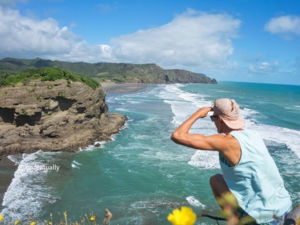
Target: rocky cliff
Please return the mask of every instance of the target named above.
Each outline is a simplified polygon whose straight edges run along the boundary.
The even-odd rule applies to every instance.
[[[101,86],[94,90],[84,83],[61,79],[54,81],[43,81],[36,79],[30,81],[25,85],[4,87],[0,88],[0,155],[12,154],[24,152],[33,152],[41,149],[45,151],[75,151],[97,141],[110,140],[111,134],[117,133],[124,124],[127,118],[125,116],[115,113],[107,113],[108,108],[105,102],[105,93]]]

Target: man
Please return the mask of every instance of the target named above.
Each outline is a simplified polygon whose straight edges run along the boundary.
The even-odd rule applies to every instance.
[[[232,99],[223,98],[214,101],[213,107],[203,107],[197,111],[174,131],[171,138],[176,143],[197,149],[204,150],[218,151],[222,174],[216,174],[210,178],[210,184],[214,195],[217,200],[223,197],[225,193],[231,193],[235,198],[239,206],[235,211],[232,219],[241,219],[244,215],[249,216],[254,219],[256,223],[261,224],[267,223],[278,224],[282,223],[285,215],[292,209],[292,205],[290,196],[284,186],[284,183],[273,159],[270,155],[261,137],[255,132],[244,128],[245,124],[244,120],[240,117],[238,104]],[[211,118],[217,128],[218,134],[210,136],[198,134],[190,134],[189,131],[194,122],[201,118],[205,118],[210,111],[215,112]],[[223,210],[227,210],[226,207],[232,207],[227,204],[219,204]]]

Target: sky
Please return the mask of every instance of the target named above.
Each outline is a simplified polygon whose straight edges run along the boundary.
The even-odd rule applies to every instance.
[[[94,62],[154,63],[166,69],[177,68],[205,74],[220,81],[234,81],[291,84],[300,85],[300,1],[296,0],[189,0],[135,0],[85,0],[0,0],[0,57],[34,58],[38,57],[53,60]]]

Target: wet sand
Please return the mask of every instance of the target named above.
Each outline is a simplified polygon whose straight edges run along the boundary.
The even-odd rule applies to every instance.
[[[108,83],[104,82],[106,83],[101,83],[102,86],[106,92],[107,93],[117,93],[130,92],[134,92],[142,89],[148,86],[146,85],[148,84],[140,83]]]

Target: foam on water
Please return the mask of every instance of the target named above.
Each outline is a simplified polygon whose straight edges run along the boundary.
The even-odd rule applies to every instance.
[[[19,165],[20,161],[21,163],[22,157],[18,155],[10,155],[6,157],[16,165]]]
[[[184,91],[179,88],[185,86],[181,84],[175,84],[173,85],[167,85],[159,92],[158,96],[163,99],[165,103],[170,104],[173,114],[173,118],[172,123],[177,127],[184,121],[193,113],[198,109],[205,106],[210,106],[211,102],[204,100],[205,95],[192,94]],[[196,167],[209,169],[212,168],[218,168],[219,166],[217,152],[199,151],[195,151],[195,152],[188,162],[191,165]],[[208,135],[213,134],[215,129],[212,123],[206,118],[201,121],[201,126],[198,121],[193,126],[191,130],[192,133],[200,133]]]
[[[94,150],[98,148],[104,148],[105,143],[107,143],[107,141],[95,141],[94,144],[89,145],[85,148],[84,149],[80,148],[79,151],[90,151]],[[111,138],[112,141],[115,140],[115,135],[112,135]]]
[[[189,165],[194,166],[199,168],[208,169],[213,169],[220,168],[219,163],[218,164],[219,160],[218,152],[214,151],[208,152],[210,151],[196,151],[193,155],[188,162]]]
[[[83,165],[75,160],[73,160],[72,165],[71,163],[72,168],[80,168],[81,165]]]
[[[133,138],[141,140],[147,139],[150,137],[147,135],[135,135],[135,137]]]
[[[105,147],[105,144],[109,141],[95,141],[93,144],[89,145],[85,148],[83,150],[80,146],[79,151],[92,151],[96,149],[103,148]],[[111,141],[115,141],[117,135],[121,133],[121,130],[128,128],[128,122],[133,121],[131,120],[127,120],[124,125],[120,128],[120,132],[115,134],[112,134],[110,137]]]
[[[17,219],[21,220],[29,214],[40,216],[44,207],[58,200],[60,196],[52,189],[51,182],[47,179],[48,171],[42,171],[30,170],[30,167],[47,165],[52,160],[40,160],[48,155],[43,152],[37,152],[32,154],[24,154],[21,161],[12,156],[10,159],[19,165],[15,172],[14,177],[7,191],[4,196],[2,214],[10,221]],[[149,159],[153,162],[158,162],[157,165],[167,165],[170,159],[177,164],[180,162],[204,169],[214,169],[219,168],[218,153],[210,151],[190,151],[185,154],[179,154],[176,152],[170,157],[171,152],[158,150],[149,139],[148,131],[138,133],[135,132],[130,140],[138,139],[138,142],[122,142],[118,143],[113,147],[119,151],[111,151],[111,156],[116,160],[122,160],[127,159],[132,160],[131,164],[136,163],[137,159],[142,159],[141,162],[150,162]],[[131,111],[130,104],[134,104],[138,109],[139,105],[134,101],[141,102],[156,100],[162,101],[170,105],[173,115],[172,122],[174,129],[179,125],[198,109],[204,106],[210,106],[211,102],[206,100],[207,96],[199,94],[194,94],[186,92],[180,89],[185,86],[176,84],[174,85],[160,85],[146,92],[142,92],[119,96],[115,98],[110,98],[114,104],[118,104],[115,108],[127,106],[129,103],[128,111]],[[246,121],[248,127],[259,132],[264,139],[269,140],[273,143],[283,143],[300,157],[300,131],[264,124],[259,124],[256,119],[258,112],[241,106],[241,115]],[[128,202],[124,201],[127,205],[126,213],[133,212],[129,220],[128,215],[124,216],[124,220],[131,224],[141,224],[142,217],[135,217],[137,210],[141,214],[150,212],[154,214],[158,213],[157,209],[173,208],[183,205],[174,200],[160,198],[148,200],[143,198]],[[196,122],[191,129],[191,133],[199,133],[207,135],[216,133],[216,129],[213,123],[207,117]],[[157,166],[159,173],[163,175],[166,179],[177,180],[176,172]],[[188,203],[193,206],[204,208],[206,206],[188,192],[184,194]],[[79,171],[82,165],[78,161],[72,158],[62,165],[70,166],[72,171]],[[152,123],[157,119],[153,116],[142,121],[143,126]],[[96,145],[100,143],[102,149],[106,142],[96,142],[85,150],[92,150],[97,149]],[[140,171],[126,167],[126,171],[132,175],[140,174]],[[122,129],[129,127],[136,127],[129,122],[134,120],[130,118]],[[106,168],[103,173],[111,174],[113,169],[111,168]],[[114,141],[116,139],[116,135],[111,136]],[[128,155],[133,155],[136,157],[128,157]],[[157,137],[153,136],[152,142]],[[79,155],[85,155],[80,152]],[[145,167],[149,164],[145,163]],[[148,141],[144,143],[143,140]]]
[[[179,84],[172,85],[165,85],[157,95],[166,103],[170,105],[173,115],[172,123],[177,127],[201,107],[210,106],[211,102],[205,100],[205,96],[200,94],[194,94],[186,92],[179,88],[185,85]],[[287,145],[288,148],[295,152],[300,160],[300,131],[290,129],[281,127],[263,124],[259,124],[254,118],[259,114],[257,111],[247,108],[241,107],[240,113],[242,118],[244,118],[246,122],[246,127],[255,130],[260,133],[264,140],[268,140]],[[212,169],[219,168],[218,153],[210,151],[196,151],[189,161],[188,163],[193,166],[206,169]],[[216,133],[216,130],[214,125],[209,119],[205,118],[198,122],[197,120],[191,129],[191,133],[200,133],[206,135],[210,135]]]
[[[139,200],[135,201],[129,205],[128,209],[134,211],[145,210],[149,211],[153,213],[157,213],[163,208],[173,208],[175,205],[175,208],[178,204],[178,203],[166,198],[153,198],[155,199],[147,200]]]
[[[116,110],[121,111],[128,111],[128,109],[122,108],[116,108]]]
[[[263,138],[280,144],[284,144],[290,149],[297,155],[298,159],[300,159],[300,131],[295,130],[287,128],[274,126],[270,125],[260,124],[253,124],[249,127],[260,133]]]
[[[54,203],[57,199],[55,196],[51,195],[51,183],[44,184],[48,171],[41,169],[36,169],[46,167],[47,165],[44,160],[40,160],[40,156],[45,157],[45,152],[40,151],[30,154],[23,154],[21,160],[17,169],[14,174],[14,177],[5,194],[3,200],[3,209],[1,213],[5,219],[5,223],[11,222],[15,220],[19,220],[21,221],[31,216],[33,217],[38,216],[44,206],[50,203]]]
[[[179,88],[185,86],[181,84],[175,84],[173,85],[167,85],[159,92],[158,96],[163,99],[165,103],[170,104],[172,111],[174,115],[173,118],[172,123],[177,127],[197,110],[202,107],[210,106],[212,102],[204,100],[205,95],[194,94],[186,92]],[[195,151],[195,152],[188,162],[190,165],[195,166],[201,168],[210,169],[219,168],[218,157],[218,152],[200,151]],[[199,133],[203,134],[208,135],[215,133],[215,128],[213,123],[207,118],[201,119],[201,123],[197,121],[191,128],[191,133]]]
[[[192,113],[198,108],[205,106],[207,106],[207,101],[204,101],[204,95],[199,95],[190,93],[183,91],[179,88],[183,86],[182,84],[176,84],[172,85],[165,85],[163,89],[158,93],[158,97],[159,97],[164,100],[165,103],[170,104],[171,108],[172,111],[174,115],[172,123],[174,123],[174,125],[178,125],[183,121],[191,115],[188,114]]]
[[[255,116],[259,114],[257,111],[245,108],[241,110],[241,116],[245,119],[246,123],[246,127],[247,127],[258,132],[265,140],[272,141],[280,144],[284,144],[296,154],[299,159],[300,159],[300,131],[295,130],[287,128],[270,125],[259,123],[256,121]]]
[[[154,154],[153,155],[153,151],[150,151],[146,153],[143,153],[143,155],[149,158],[154,158],[158,160],[164,160],[169,161],[171,159],[173,161],[177,161],[179,162],[188,160],[190,158],[188,154],[175,154],[175,153],[171,155],[167,152],[163,152],[159,151]]]
[[[283,107],[288,110],[294,110],[299,111],[300,109],[300,105],[291,105]]]
[[[187,197],[186,198],[187,202],[191,205],[197,207],[199,207],[203,209],[207,207],[203,204],[197,199],[193,196],[189,196]]]

